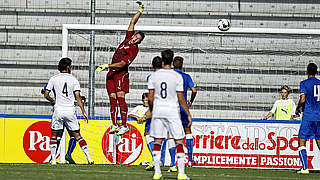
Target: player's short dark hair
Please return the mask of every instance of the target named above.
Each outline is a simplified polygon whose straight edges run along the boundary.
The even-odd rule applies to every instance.
[[[174,53],[172,50],[168,49],[161,52],[161,54],[162,60],[164,65],[171,65],[172,61],[173,61]]]
[[[142,96],[142,100],[146,98],[147,96],[148,98],[148,93],[143,93]]]
[[[161,68],[162,66],[162,59],[158,56],[157,56],[153,58],[152,63],[152,67],[155,68]]]
[[[140,44],[144,39],[145,38],[145,34],[141,31],[139,31],[135,34],[140,34],[141,38],[142,37],[140,41],[137,43],[135,44]]]
[[[316,75],[317,73],[317,65],[314,63],[309,63],[307,67],[307,71],[308,75]]]
[[[173,63],[174,68],[178,69],[182,69],[183,65],[183,59],[184,61],[183,57],[179,56],[176,56],[175,58],[174,56]]]
[[[72,60],[69,58],[63,58],[59,61],[58,68],[58,69],[60,72],[67,69],[67,66],[71,66]]]

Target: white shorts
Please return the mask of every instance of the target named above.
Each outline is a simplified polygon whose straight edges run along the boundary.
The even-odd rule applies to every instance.
[[[81,129],[77,119],[74,107],[58,107],[60,108],[55,108],[52,118],[51,125],[51,129],[56,130],[62,130],[64,126],[65,125],[69,130],[74,131]]]
[[[167,138],[167,137],[169,133],[170,138],[177,139],[183,139],[185,136],[184,128],[183,128],[181,120],[179,117],[174,118],[172,117],[152,117],[150,131],[150,136],[156,138]]]

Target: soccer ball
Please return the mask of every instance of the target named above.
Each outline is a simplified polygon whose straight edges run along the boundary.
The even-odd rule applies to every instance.
[[[226,31],[230,29],[230,21],[227,19],[221,19],[219,20],[218,21],[218,26],[219,30],[224,31]]]

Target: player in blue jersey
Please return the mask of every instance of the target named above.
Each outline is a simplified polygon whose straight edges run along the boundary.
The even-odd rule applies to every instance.
[[[66,126],[65,126],[70,137],[67,153],[65,156],[66,161],[70,164],[76,164],[71,155],[74,150],[76,146],[76,140],[74,136],[72,135],[72,131]],[[61,131],[58,131],[57,144],[57,152],[58,150],[60,143],[63,132],[63,130],[59,130]],[[41,94],[44,94],[45,90],[46,92],[47,83],[41,90]],[[83,103],[87,102],[85,96],[81,96]],[[56,97],[56,94],[54,89],[53,88],[54,97]],[[52,113],[54,110],[54,106],[52,109]]]
[[[183,58],[179,56],[176,56],[173,61],[173,66],[175,71],[182,75],[183,81],[183,89],[184,89],[183,93],[188,106],[190,108],[196,96],[197,92],[196,88],[190,75],[182,71],[183,63]],[[188,123],[189,123],[187,114],[186,113],[180,105],[180,113],[183,126],[185,131],[186,137],[186,144],[188,152],[188,166],[192,166],[193,164],[193,157],[192,159],[193,153],[193,138],[191,130],[191,127],[188,127]],[[191,89],[192,93],[191,94],[190,100],[187,100],[187,93],[188,89]]]
[[[317,144],[319,149],[320,145],[320,80],[315,77],[317,73],[317,65],[313,63],[310,63],[307,68],[307,73],[308,79],[304,80],[300,82],[300,99],[296,110],[296,114],[299,115],[300,113],[300,108],[305,104],[304,112],[303,114],[298,136],[299,140],[299,153],[300,159],[302,163],[302,169],[296,172],[298,173],[309,174],[307,162],[306,139],[316,139]]]

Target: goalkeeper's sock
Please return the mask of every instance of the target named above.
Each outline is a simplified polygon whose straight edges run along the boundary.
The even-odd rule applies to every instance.
[[[154,144],[154,140],[150,135],[146,135],[145,138],[147,145],[148,148],[152,156],[152,154]]]
[[[88,147],[86,141],[81,137],[78,141],[79,144],[86,156],[88,161],[91,162],[92,162],[92,161]]]
[[[73,137],[71,137],[69,141],[69,144],[67,154],[70,158],[73,151],[76,146],[76,139]]]
[[[176,150],[176,146],[174,140],[175,139],[170,139],[166,142],[168,142],[168,147],[171,159],[170,167],[176,166],[175,165],[175,160]]]
[[[299,155],[302,165],[303,170],[306,170],[307,168],[307,153],[306,148],[305,146],[301,146],[300,148],[299,146]]]
[[[165,165],[165,161],[166,147],[167,140],[165,139],[163,139],[163,141],[161,151],[161,160],[160,160],[162,164],[163,167]]]
[[[160,149],[161,151],[161,144],[157,143],[154,143],[154,148],[152,153],[153,157],[154,167],[155,173],[161,175],[160,162],[161,154]]]
[[[125,103],[125,98],[121,97],[118,97],[118,99],[120,110],[121,118],[122,122],[122,126],[127,126],[126,122],[127,120],[127,115],[128,109],[126,101]]]
[[[184,162],[185,156],[183,148],[183,143],[178,143],[177,145],[176,143],[177,155],[177,162],[178,170],[178,174],[184,174],[185,172],[185,164]]]
[[[117,100],[114,98],[111,97],[109,98],[110,102],[110,112],[113,125],[117,125],[118,127],[117,120]]]
[[[49,145],[51,153],[51,159],[52,161],[56,161],[56,157],[57,143],[57,139],[53,138],[52,138],[50,140],[50,145]]]
[[[186,144],[188,152],[188,160],[189,162],[193,162],[193,145],[194,141],[193,143],[193,138],[192,134],[186,134]]]

